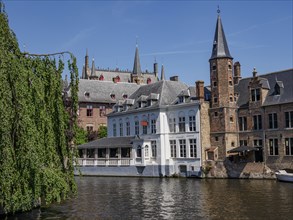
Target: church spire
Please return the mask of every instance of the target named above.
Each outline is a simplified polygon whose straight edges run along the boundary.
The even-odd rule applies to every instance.
[[[218,16],[217,21],[215,33],[214,37],[212,54],[210,59],[223,58],[232,58],[230,54],[224,31],[221,20],[219,7],[217,11],[218,12]]]
[[[96,68],[95,70],[95,64],[94,59],[93,57],[92,63],[91,76],[95,76],[95,72]]]
[[[140,76],[141,74],[141,69],[139,56],[138,45],[136,44],[135,58],[134,61],[133,71],[132,73],[137,75]]]

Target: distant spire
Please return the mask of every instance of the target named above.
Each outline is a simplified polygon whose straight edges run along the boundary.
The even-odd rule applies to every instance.
[[[91,75],[91,76],[95,76],[95,66],[94,57],[92,61]]]
[[[212,54],[210,59],[223,58],[232,58],[230,54],[224,31],[221,20],[219,6],[217,11],[218,15],[215,33],[214,37]]]
[[[140,76],[141,74],[141,68],[139,56],[138,45],[136,45],[135,56],[134,62],[133,71],[132,73],[137,75]]]
[[[162,63],[161,72],[161,80],[165,80],[164,66]]]

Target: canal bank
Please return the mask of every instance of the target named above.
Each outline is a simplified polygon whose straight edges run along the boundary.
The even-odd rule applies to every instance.
[[[276,172],[272,170],[262,162],[254,163],[256,162],[240,163],[234,163],[228,160],[224,160],[226,161],[206,161],[202,168],[202,177],[205,178],[221,178],[244,179],[276,179],[275,173]]]

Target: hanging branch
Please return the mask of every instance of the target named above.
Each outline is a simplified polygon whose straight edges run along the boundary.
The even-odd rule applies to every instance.
[[[73,53],[72,53],[68,51],[62,51],[64,52],[60,52],[48,54],[32,54],[25,52],[21,53],[24,55],[33,56],[39,56],[37,57],[44,56],[53,56],[58,55],[69,54],[71,57],[74,56]]]

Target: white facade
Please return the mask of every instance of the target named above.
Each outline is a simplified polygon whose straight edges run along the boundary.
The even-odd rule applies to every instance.
[[[192,176],[197,176],[200,171],[201,164],[200,123],[199,101],[192,101],[188,103],[172,104],[172,105],[149,109],[145,107],[115,113],[108,116],[108,137],[136,136],[133,142],[131,155],[132,161],[131,165],[144,167],[151,166],[161,166],[160,175],[163,176],[181,175]]]

